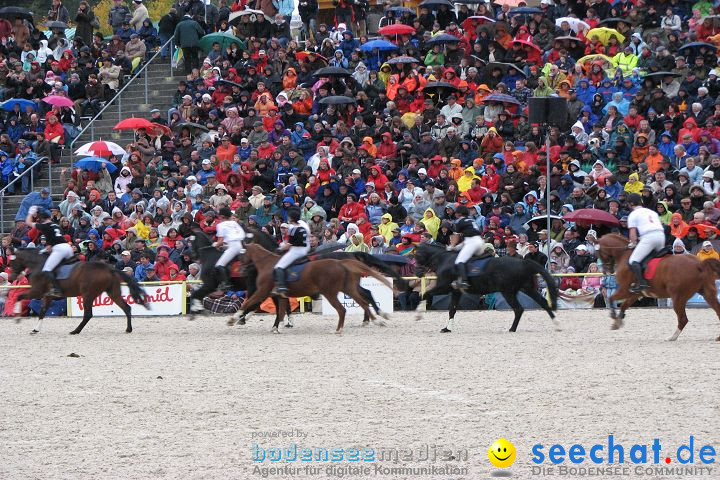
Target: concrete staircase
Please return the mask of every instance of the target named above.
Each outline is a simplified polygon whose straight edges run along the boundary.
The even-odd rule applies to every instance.
[[[133,131],[129,130],[117,131],[112,129],[120,120],[134,116],[150,119],[150,110],[157,108],[166,113],[171,106],[173,96],[177,88],[177,83],[185,77],[181,70],[174,69],[171,77],[169,62],[160,60],[159,55],[134,82],[124,90],[120,97],[103,112],[102,118],[94,121],[91,126],[74,142],[73,151],[88,142],[102,139],[114,142],[124,147],[133,141]],[[83,157],[71,156],[71,148],[65,147],[58,164],[42,166],[40,178],[35,177],[35,190],[49,185],[55,205],[62,201],[62,196],[65,186],[60,184],[60,176],[63,168],[69,168],[72,160],[77,161]],[[19,195],[7,195],[2,199],[3,205],[2,219],[0,217],[0,232],[7,235],[14,226],[14,220],[20,203],[25,196]],[[145,99],[145,75],[147,75],[147,103]],[[89,119],[80,124],[82,128],[88,124]],[[20,185],[17,184],[16,192],[20,191]]]

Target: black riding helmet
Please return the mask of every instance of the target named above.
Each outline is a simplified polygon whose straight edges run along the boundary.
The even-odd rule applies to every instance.
[[[468,216],[469,215],[469,211],[467,207],[463,205],[459,205],[455,212],[456,215]]]
[[[230,218],[232,216],[232,212],[228,207],[224,207],[220,209],[218,213],[219,215],[226,218]]]
[[[50,213],[46,210],[40,210],[37,212],[37,216],[38,220],[41,220],[50,219],[51,217]]]
[[[301,217],[301,213],[299,209],[294,208],[289,210],[288,211],[288,217],[289,221],[294,222],[295,222],[299,221]]]
[[[640,194],[636,193],[633,193],[628,196],[627,201],[628,204],[633,206],[642,205],[642,198]]]

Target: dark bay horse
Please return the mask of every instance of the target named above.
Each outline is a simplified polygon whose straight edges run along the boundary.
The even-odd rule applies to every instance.
[[[145,290],[136,282],[135,278],[115,269],[106,263],[90,261],[82,263],[73,270],[69,278],[57,281],[64,296],[69,297],[82,297],[84,312],[82,321],[70,334],[79,334],[93,316],[92,309],[94,300],[104,292],[122,309],[126,316],[127,323],[126,332],[132,333],[131,308],[126,302],[121,294],[121,283],[125,282],[129,288],[131,298],[136,304],[147,307]],[[32,333],[39,333],[44,316],[52,298],[46,295],[50,286],[47,278],[43,275],[37,275],[41,270],[47,257],[36,249],[19,249],[11,259],[10,265],[12,270],[10,281],[14,280],[18,274],[26,268],[30,270],[29,279],[31,288],[21,294],[18,300],[29,298],[43,298],[43,303],[40,311],[38,324]]]
[[[522,292],[531,298],[546,311],[557,327],[558,323],[553,312],[557,309],[558,289],[554,279],[545,268],[533,261],[508,257],[493,258],[488,259],[482,275],[469,277],[470,287],[466,293],[476,294],[501,293],[513,310],[515,315],[513,323],[509,331],[515,333],[524,310],[517,298],[517,293]],[[425,292],[423,299],[430,301],[434,295],[451,294],[448,325],[440,331],[446,333],[451,332],[454,327],[454,318],[462,292],[450,286],[457,277],[454,262],[458,252],[448,252],[444,245],[430,244],[421,244],[417,246],[416,261],[416,275],[421,278],[429,270],[435,271],[437,277],[436,286]],[[542,275],[548,287],[551,304],[537,292],[536,274]]]
[[[356,260],[320,259],[308,262],[299,279],[288,284],[289,290],[287,294],[290,297],[301,297],[322,294],[336,310],[339,316],[336,333],[341,333],[344,326],[345,308],[338,299],[338,293],[342,292],[351,297],[364,311],[367,317],[374,322],[375,318],[369,309],[369,303],[360,289],[359,281],[362,276],[371,276],[392,289],[392,285],[380,274],[371,268]],[[231,320],[243,325],[247,315],[255,310],[260,303],[270,295],[274,284],[273,269],[280,257],[256,244],[248,244],[245,257],[256,266],[258,273],[256,281],[257,289],[244,303],[241,311],[232,316]],[[278,333],[279,319],[283,317],[287,302],[279,302],[278,314],[272,332]]]
[[[672,255],[666,257],[659,262],[653,279],[648,281],[650,288],[639,294],[631,293],[629,289],[635,279],[634,274],[629,270],[628,259],[633,250],[628,248],[629,240],[624,236],[617,234],[606,234],[599,239],[599,257],[602,261],[604,273],[614,274],[619,288],[609,299],[611,317],[614,321],[612,329],[622,328],[626,310],[643,296],[672,299],[673,307],[677,317],[677,329],[668,340],[675,341],[688,323],[686,304],[695,293],[700,293],[708,304],[720,319],[720,304],[717,300],[717,289],[714,281],[720,277],[720,261],[712,259],[702,261],[695,256],[690,254]],[[612,302],[623,300],[618,313],[613,306]],[[720,335],[715,339],[720,341]]]

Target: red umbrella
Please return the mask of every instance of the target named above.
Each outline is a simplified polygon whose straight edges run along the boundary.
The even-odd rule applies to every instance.
[[[133,117],[121,121],[113,127],[114,130],[126,130],[147,129],[152,128],[154,124],[148,120],[143,118],[137,118]]]
[[[474,30],[475,26],[484,24],[489,23],[495,23],[495,20],[484,16],[472,16],[467,18],[462,22],[461,27],[466,31],[470,30]]]
[[[172,136],[172,131],[168,126],[157,123],[151,123],[152,126],[148,129],[148,133],[152,136],[157,136],[155,132],[157,129],[161,129],[163,134],[167,136]]]
[[[616,217],[605,211],[599,209],[589,208],[587,209],[578,209],[563,216],[563,220],[585,225],[593,224],[597,225],[620,226],[619,220]]]
[[[412,27],[407,25],[401,24],[393,24],[380,28],[377,32],[383,35],[398,35],[413,34],[417,31]]]
[[[539,53],[542,54],[542,49],[538,46],[530,42],[522,40],[513,40],[512,43],[515,44],[520,44],[520,45],[534,49]]]
[[[322,60],[327,64],[328,60],[323,56],[317,53],[313,52],[302,51],[300,52],[296,52],[295,55],[296,59],[300,62],[304,61],[310,53],[312,53],[317,57]]]
[[[54,106],[63,107],[72,107],[75,103],[67,97],[56,95],[50,95],[42,99],[44,102]]]

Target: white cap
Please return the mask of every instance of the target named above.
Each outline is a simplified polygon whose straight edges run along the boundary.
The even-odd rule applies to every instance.
[[[200,162],[204,165],[210,165],[211,163],[210,159],[205,159]]]
[[[597,232],[595,230],[591,229],[587,231],[586,237],[591,236],[597,239]]]
[[[576,247],[576,250],[580,250],[587,251],[587,247],[583,244],[581,244]],[[560,246],[559,244],[558,246]]]
[[[193,175],[189,175],[191,176],[188,176],[186,180],[189,182],[190,181],[197,181],[197,178]]]
[[[418,169],[417,173],[419,174],[423,174],[427,175],[427,170],[425,168],[422,168]]]
[[[215,190],[222,189],[226,191],[227,193],[227,190],[224,184],[220,183],[219,183],[215,186]]]
[[[360,174],[362,173],[360,169],[355,169],[351,172],[354,174]]]
[[[211,95],[207,94],[203,94],[202,96],[202,100],[212,101],[212,99]]]
[[[246,138],[242,138],[241,141],[241,143],[247,143],[250,141]]]
[[[702,246],[704,247],[708,246],[712,247],[712,243],[708,240],[707,240],[703,242]]]
[[[121,255],[125,255],[130,256],[131,254],[131,252],[127,250],[125,250],[121,252]]]
[[[708,170],[703,173],[702,177],[707,178],[713,178],[714,176],[714,175],[713,171]]]

